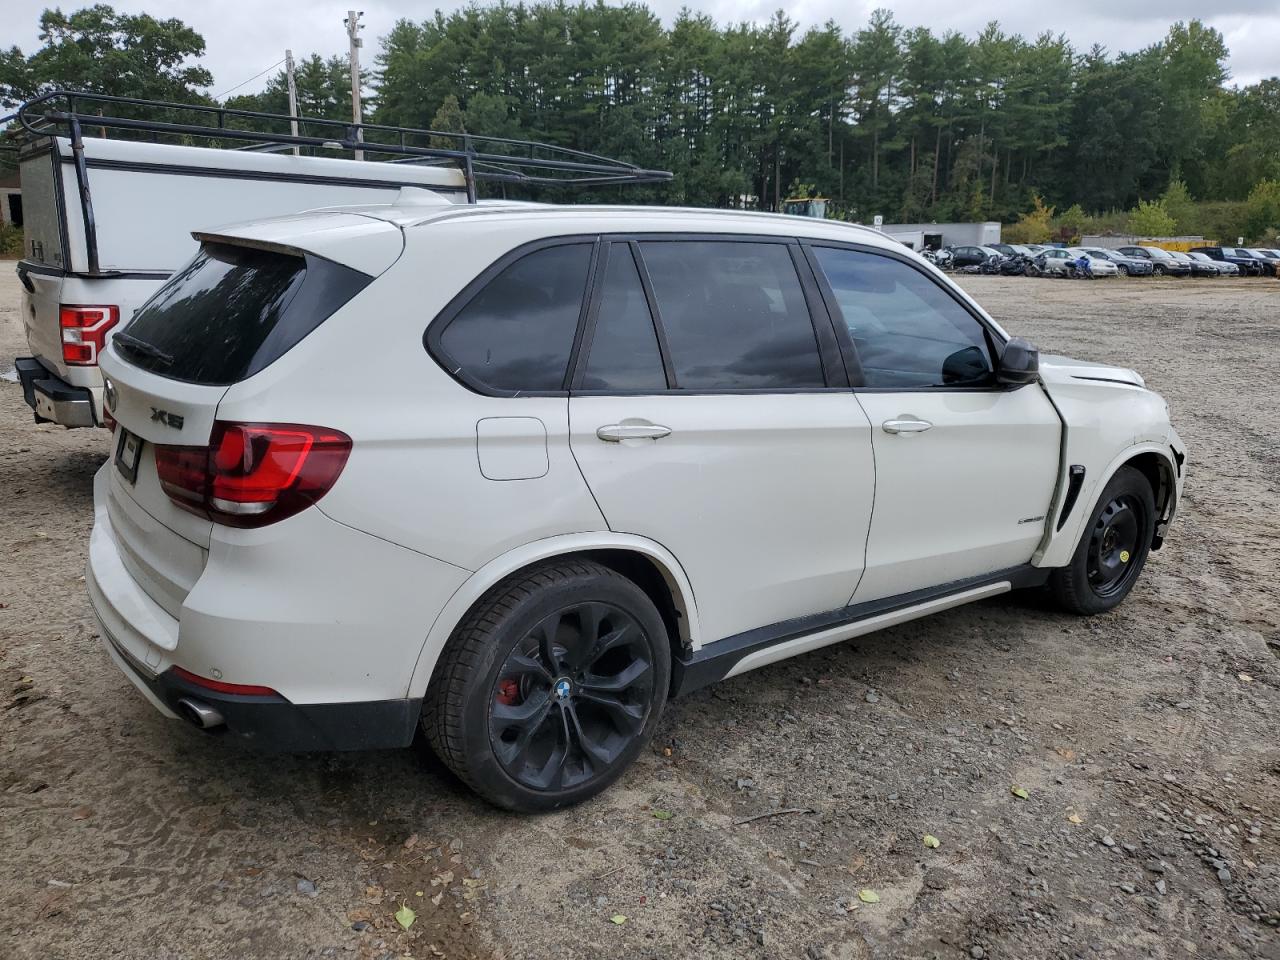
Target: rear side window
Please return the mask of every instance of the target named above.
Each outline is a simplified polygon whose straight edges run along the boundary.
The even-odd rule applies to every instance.
[[[653,320],[630,246],[622,243],[611,244],[598,313],[582,386],[585,390],[665,390],[667,385]]]
[[[175,273],[114,338],[115,347],[135,365],[170,378],[204,385],[227,385],[251,377],[285,354],[373,280],[366,274],[320,258],[231,245],[206,243],[192,261]]]
[[[459,310],[440,333],[439,345],[446,367],[492,389],[517,392],[562,390],[583,301],[591,253],[591,243],[573,243],[551,246],[527,254],[502,270]]]
[[[880,388],[921,388],[943,386],[980,386],[990,384],[993,366],[984,326],[925,274],[893,258],[845,249],[814,247],[813,251],[828,281],[861,363],[865,386]]]
[[[800,283],[787,245],[762,242],[684,241],[644,241],[639,245],[651,281],[678,389],[784,389],[824,387],[825,383],[817,342]]]

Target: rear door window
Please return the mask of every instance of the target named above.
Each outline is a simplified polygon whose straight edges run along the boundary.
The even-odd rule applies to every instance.
[[[113,339],[116,349],[135,365],[169,378],[205,385],[228,385],[255,375],[291,349],[370,282],[372,276],[317,257],[207,242],[193,260],[174,274]]]
[[[802,289],[787,244],[766,242],[684,241],[642,241],[639,246],[652,285],[678,389],[778,389],[819,388],[826,386],[817,341]]]
[[[454,374],[487,388],[505,392],[540,392],[564,390],[564,381],[582,307],[591,257],[592,243],[557,244],[531,252],[502,269],[448,321],[438,337],[438,359]]]
[[[668,386],[652,316],[630,245],[625,243],[613,243],[610,247],[598,311],[582,384],[583,390],[646,391],[663,391]]]

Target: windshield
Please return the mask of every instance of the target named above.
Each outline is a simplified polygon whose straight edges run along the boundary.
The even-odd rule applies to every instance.
[[[1153,257],[1163,259],[1174,259],[1169,252],[1161,248],[1151,247],[1142,247]]]

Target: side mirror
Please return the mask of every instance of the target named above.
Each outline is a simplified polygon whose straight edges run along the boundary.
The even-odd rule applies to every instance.
[[[1002,383],[1015,384],[1025,384],[1033,382],[1038,378],[1038,369],[1039,357],[1038,348],[1024,339],[1015,336],[1006,343],[1000,356],[997,374],[997,380]]]

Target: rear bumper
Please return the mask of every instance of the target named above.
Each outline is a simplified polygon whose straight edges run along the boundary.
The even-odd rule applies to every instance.
[[[204,732],[211,736],[229,736],[254,749],[266,752],[344,751],[401,748],[412,743],[421,709],[421,698],[328,704],[294,704],[280,696],[253,696],[229,694],[207,689],[191,682],[169,670],[153,676],[115,644],[104,625],[103,638],[115,663],[154,706],[170,717],[186,713],[181,704],[184,699],[214,708],[225,722]]]
[[[90,388],[69,384],[43,366],[39,361],[33,358],[17,358],[15,365],[23,391],[24,400],[32,409],[36,423],[53,422],[68,427],[92,427],[98,425],[96,397]]]

